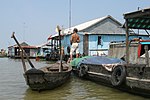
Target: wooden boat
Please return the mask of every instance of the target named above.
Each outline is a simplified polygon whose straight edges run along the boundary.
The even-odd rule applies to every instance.
[[[146,64],[131,64],[127,65],[125,61],[121,60],[122,59],[104,57],[98,56],[93,56],[95,57],[91,57],[77,58],[71,62],[72,64],[74,74],[78,76],[83,79],[87,79],[98,83],[104,85],[115,88],[121,90],[126,91],[131,93],[140,95],[148,97],[150,97],[150,71],[150,67],[146,67]]]
[[[24,70],[24,76],[27,84],[32,90],[36,90],[40,91],[43,90],[52,89],[57,87],[65,83],[70,78],[72,67],[68,64],[67,64],[60,59],[60,61],[53,64],[51,64],[48,66],[43,67],[39,69],[36,69],[25,52],[22,48],[14,35],[14,32],[12,35],[12,39],[13,37],[15,41],[18,45],[21,51],[21,57]],[[28,70],[27,71],[24,59],[24,55],[27,59],[27,60],[32,68]],[[60,46],[61,48],[61,45]]]
[[[150,40],[142,40],[140,39],[131,41],[129,38],[130,34],[129,33],[129,28],[138,29],[150,30],[150,8],[147,9],[143,9],[135,12],[124,14],[124,16],[126,20],[124,27],[126,28],[126,36],[125,50],[126,51],[121,54],[126,55],[122,58],[126,61],[124,61],[121,59],[117,58],[101,57],[89,57],[79,58],[72,61],[71,63],[73,67],[73,72],[82,78],[91,80],[107,86],[108,86],[121,90],[146,97],[150,97],[150,65],[149,60],[150,62],[149,56],[150,44]],[[143,54],[145,55],[143,59],[139,58],[138,56],[142,54]],[[121,48],[122,45],[123,48],[123,44],[117,47],[115,44],[116,47],[115,50],[118,51],[117,49]],[[134,61],[130,55],[138,55],[134,57]],[[140,49],[135,49],[133,48],[137,46]],[[138,43],[133,43],[133,41],[135,41]],[[148,33],[148,31],[145,32]],[[118,54],[113,54],[116,55]]]
[[[60,63],[55,63],[53,64],[48,65],[50,66],[41,67],[43,68],[37,69],[33,68],[28,70],[24,73],[24,76],[26,80],[27,85],[29,85],[29,87],[33,90],[39,90],[37,91],[44,90],[53,89],[63,84],[69,80],[71,73],[72,67],[69,67],[71,66],[65,63],[62,64],[63,68],[63,69],[60,73],[59,70]]]

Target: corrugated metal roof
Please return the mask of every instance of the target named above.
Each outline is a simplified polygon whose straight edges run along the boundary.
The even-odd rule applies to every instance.
[[[20,47],[25,48],[38,48],[35,46],[31,46],[26,43],[27,42],[23,42],[19,44],[22,46]],[[18,47],[18,45],[16,44],[12,46],[7,47],[9,48],[14,47]]]
[[[79,32],[80,31],[81,31],[93,25],[94,25],[99,22],[107,18],[111,18],[112,19],[116,22],[121,25],[122,24],[109,15],[104,17],[103,17],[92,20],[78,25],[72,27],[64,30],[64,33],[67,34],[71,34],[72,33],[74,28],[77,28]]]
[[[84,23],[80,24],[70,28],[64,30],[64,33],[68,34],[73,32],[74,27],[75,28],[79,29],[77,30],[79,31],[83,30],[89,27],[102,20],[106,18],[106,16],[104,17],[98,18]]]

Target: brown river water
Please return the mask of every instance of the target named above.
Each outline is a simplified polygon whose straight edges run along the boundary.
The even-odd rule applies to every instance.
[[[40,93],[36,91],[33,91],[27,86],[23,76],[23,70],[21,60],[17,60],[6,58],[0,58],[0,100],[150,100],[150,99],[131,94],[124,92],[111,88],[103,86],[87,80],[82,80],[72,74],[71,79],[65,84],[59,87],[52,90],[48,90],[40,92]],[[34,60],[32,60],[32,61],[36,68],[39,68],[46,65],[48,64],[44,61],[37,62]],[[29,69],[29,65],[27,63],[28,67]]]

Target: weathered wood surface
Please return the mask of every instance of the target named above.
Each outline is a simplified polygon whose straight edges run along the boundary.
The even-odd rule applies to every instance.
[[[39,69],[37,70],[39,71],[28,72],[30,73],[26,72],[24,75],[27,83],[32,90],[43,90],[52,89],[57,87],[63,84],[69,80],[71,73],[72,67],[69,66],[71,65],[65,64],[61,65],[63,66],[63,70],[60,72],[59,73],[59,68],[60,64],[56,63],[57,64],[52,64],[49,66],[43,67]]]
[[[127,66],[125,66],[126,74],[125,79],[121,84],[117,85],[114,86],[112,83],[111,79],[113,71],[111,72],[105,69],[103,66],[99,65],[85,65],[88,66],[88,70],[86,74],[82,77],[81,78],[87,79],[98,83],[104,85],[115,88],[121,90],[126,91],[131,93],[136,94],[147,97],[150,97],[150,67],[146,67],[146,64],[130,64]],[[79,69],[73,69],[74,73],[76,73],[79,77]]]

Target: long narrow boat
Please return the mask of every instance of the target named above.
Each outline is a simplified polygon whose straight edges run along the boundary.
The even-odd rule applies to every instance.
[[[24,73],[24,76],[26,80],[27,85],[29,85],[29,87],[33,90],[39,90],[37,91],[44,90],[53,89],[63,84],[69,80],[71,73],[72,67],[69,67],[71,66],[65,63],[62,64],[63,68],[63,69],[60,73],[59,69],[60,63],[53,63],[55,64],[51,64],[48,66],[43,67],[39,69],[32,68],[28,70]]]
[[[150,8],[146,8],[148,9],[144,9],[137,11],[125,14],[124,13],[124,17],[126,21],[124,26],[126,29],[126,42],[119,45],[116,45],[118,44],[112,46],[115,52],[111,52],[115,57],[120,54],[124,57],[121,59],[117,58],[101,57],[87,57],[75,59],[70,63],[72,64],[74,73],[76,73],[79,77],[91,80],[107,86],[108,86],[125,91],[146,97],[150,97],[150,61],[149,57],[150,47],[150,40],[143,40],[139,38],[138,40],[129,40],[130,32],[129,28],[134,29],[144,29],[149,36],[149,34],[147,30],[150,30]]]
[[[13,31],[12,37],[18,45],[20,50],[18,51],[21,51],[21,57],[24,70],[24,75],[27,85],[33,90],[41,91],[42,90],[53,89],[63,84],[69,80],[71,74],[72,68],[68,63],[67,65],[64,61],[63,63],[60,57],[60,61],[57,62],[53,64],[51,64],[48,66],[43,67],[39,69],[36,69],[25,52],[22,47],[21,47],[14,34],[14,33]],[[32,68],[28,70],[27,71],[24,59],[24,55],[27,59],[27,60]],[[60,31],[59,32],[60,34]],[[60,46],[61,48],[61,45]]]

